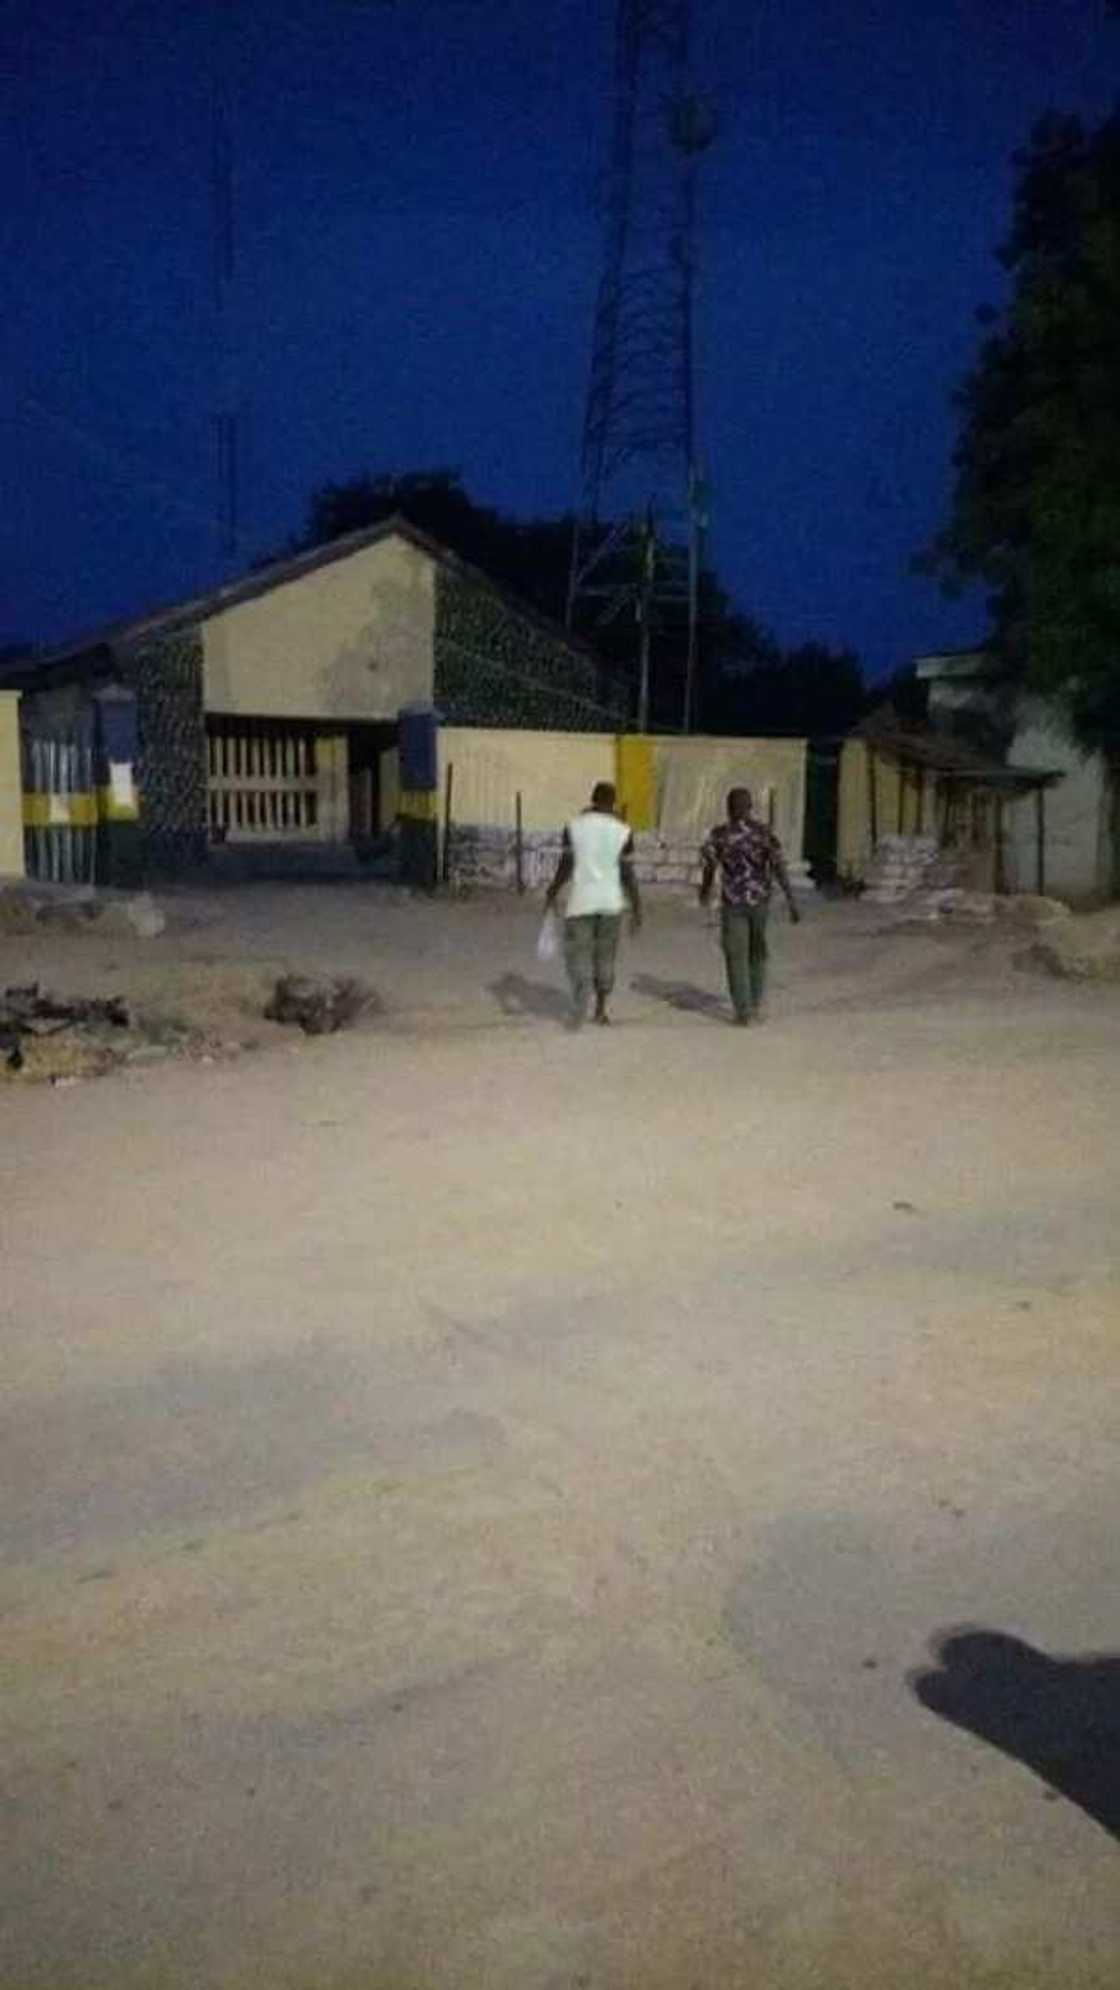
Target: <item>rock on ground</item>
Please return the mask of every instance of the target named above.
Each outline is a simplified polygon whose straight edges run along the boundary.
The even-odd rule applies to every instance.
[[[282,1023],[298,1024],[308,1035],[330,1034],[347,1025],[375,1006],[375,998],[371,990],[354,977],[325,977],[302,975],[285,975],[277,980],[273,996],[264,1011],[266,1019]]]

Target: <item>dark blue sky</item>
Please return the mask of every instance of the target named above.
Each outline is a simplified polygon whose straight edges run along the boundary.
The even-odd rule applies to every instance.
[[[235,359],[245,452],[244,563],[297,528],[311,486],[362,471],[458,466],[476,496],[519,511],[562,509],[572,502],[601,234],[594,201],[610,106],[613,7],[608,0],[155,0],[8,0],[2,17],[10,62],[0,143],[6,307],[0,317],[0,567],[5,595],[0,636],[50,639],[188,592],[221,576],[211,415],[221,389],[211,271],[210,149],[213,63],[223,37],[235,106],[237,255]],[[714,81],[723,128],[706,173],[699,324],[701,428],[712,479],[713,558],[740,605],[790,641],[813,637],[857,647],[871,672],[981,632],[982,602],[949,605],[905,568],[945,509],[953,429],[948,396],[975,349],[974,307],[1001,294],[993,252],[1008,223],[1012,152],[1048,106],[1103,113],[1120,85],[1120,33],[1092,0],[695,0],[700,79]]]

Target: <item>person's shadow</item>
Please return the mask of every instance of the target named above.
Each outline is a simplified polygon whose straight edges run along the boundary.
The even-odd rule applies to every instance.
[[[1053,1658],[1010,1635],[968,1627],[940,1636],[933,1649],[937,1667],[912,1674],[909,1683],[919,1702],[931,1712],[982,1739],[1027,1766],[1053,1790],[1078,1805],[1110,1834],[1120,1840],[1120,1655]]]
[[[668,981],[646,974],[632,977],[630,985],[634,991],[652,997],[679,1011],[706,1015],[721,1020],[724,1006],[720,997],[688,983]]]
[[[561,989],[545,983],[534,982],[519,974],[508,972],[489,984],[489,992],[493,994],[504,1016],[512,1017],[536,1016],[561,1023],[568,1021],[571,1007],[570,1000]]]

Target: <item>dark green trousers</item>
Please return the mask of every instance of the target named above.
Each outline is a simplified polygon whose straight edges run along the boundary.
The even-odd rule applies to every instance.
[[[605,1001],[614,988],[616,960],[622,921],[621,915],[598,914],[565,918],[564,926],[564,945],[565,963],[575,1012],[580,1016],[586,1013],[592,987],[598,998]]]
[[[748,1017],[763,1001],[768,954],[767,933],[768,904],[764,901],[754,905],[738,907],[724,905],[721,909],[721,939],[725,960],[729,993],[736,1018]]]

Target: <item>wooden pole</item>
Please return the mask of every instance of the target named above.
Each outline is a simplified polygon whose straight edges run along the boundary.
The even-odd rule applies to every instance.
[[[640,625],[639,674],[637,730],[640,735],[648,735],[650,719],[650,655],[653,588],[656,554],[656,543],[653,516],[651,510],[647,515],[645,530],[641,542],[641,570],[638,609]]]
[[[878,840],[877,777],[877,763],[874,748],[867,746],[867,758],[869,823],[871,850],[873,856]]]
[[[994,799],[994,889],[997,895],[1003,895],[1006,889],[1004,833],[1004,803],[1002,795],[997,793]]]
[[[523,894],[525,887],[524,881],[523,816],[523,803],[521,791],[517,791],[515,801],[515,865],[516,887],[518,894]]]
[[[898,765],[897,832],[901,837],[905,827],[905,801],[909,771],[905,764],[900,761]]]
[[[453,763],[448,762],[445,775],[444,811],[442,862],[441,872],[443,884],[449,883],[451,872],[451,840],[453,784]]]
[[[919,765],[917,776],[916,829],[916,834],[920,836],[924,835],[925,815],[925,791],[926,785],[924,765]]]
[[[1044,896],[1046,884],[1045,857],[1045,788],[1040,784],[1036,791],[1036,888],[1039,896]]]

